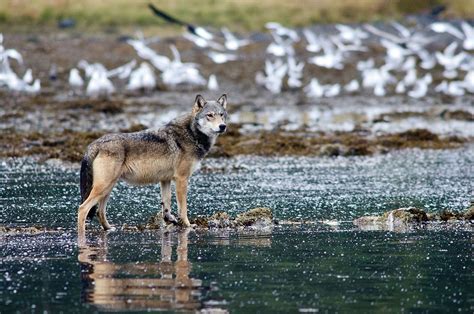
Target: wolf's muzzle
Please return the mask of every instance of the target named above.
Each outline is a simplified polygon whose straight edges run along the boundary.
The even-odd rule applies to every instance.
[[[220,133],[223,133],[226,129],[226,125],[225,124],[221,124],[220,123],[219,128]]]

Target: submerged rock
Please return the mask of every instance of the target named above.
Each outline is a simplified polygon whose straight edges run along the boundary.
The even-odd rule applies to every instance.
[[[236,226],[250,226],[258,224],[261,225],[272,225],[272,212],[270,208],[255,208],[245,212],[237,215],[233,223]]]
[[[207,226],[209,228],[226,228],[231,226],[231,222],[230,217],[227,212],[220,211],[215,213],[208,219]]]
[[[424,223],[432,222],[461,221],[469,221],[474,219],[474,205],[470,205],[472,206],[464,213],[444,211],[439,214],[427,214],[424,210],[413,207],[395,209],[387,212],[380,216],[365,216],[354,219],[353,224],[363,230],[378,230],[401,231],[407,231],[419,227]]]
[[[253,229],[261,229],[273,226],[273,225],[277,223],[272,220],[273,217],[271,208],[255,208],[239,214],[233,219],[227,212],[219,211],[208,217],[197,217],[190,220],[191,224],[193,224],[199,229],[234,228],[245,228],[250,227]],[[163,224],[161,213],[159,213],[150,217],[145,225],[136,227],[128,226],[122,227],[122,230],[132,231],[139,230],[141,231],[146,230],[162,229],[166,225],[168,229],[173,226]]]

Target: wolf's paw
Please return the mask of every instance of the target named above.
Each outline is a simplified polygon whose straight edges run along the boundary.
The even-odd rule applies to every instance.
[[[181,219],[180,217],[179,222],[179,226],[183,228],[193,228],[193,229],[197,227],[197,225],[195,224],[191,224],[188,219]]]
[[[167,213],[166,211],[163,217],[163,218],[166,223],[172,223],[173,225],[177,225],[178,223],[178,221],[174,215],[173,215],[168,211]]]
[[[117,230],[118,229],[114,226],[110,225],[108,227],[104,227],[104,231],[109,232],[113,232]]]

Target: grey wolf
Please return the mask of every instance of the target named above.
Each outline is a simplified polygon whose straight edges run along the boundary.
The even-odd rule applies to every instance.
[[[199,164],[213,146],[218,136],[226,131],[227,111],[227,97],[224,93],[217,101],[206,101],[201,95],[197,95],[191,112],[173,120],[160,129],[149,129],[134,133],[107,134],[91,143],[88,147],[81,163],[80,184],[82,202],[78,209],[78,232],[84,234],[86,217],[94,217],[98,209],[98,218],[105,231],[112,228],[106,217],[106,205],[114,185],[121,179],[131,184],[142,185],[160,183],[163,217],[166,222],[178,223],[177,219],[171,213],[171,181],[175,181],[179,219],[184,226],[189,227],[190,223],[187,214],[187,200],[188,180]]]

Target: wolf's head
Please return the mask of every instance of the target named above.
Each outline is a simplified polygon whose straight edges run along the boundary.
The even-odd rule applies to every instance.
[[[226,131],[227,125],[226,126],[227,114],[226,108],[227,104],[227,97],[225,93],[216,101],[206,101],[201,95],[197,95],[195,101],[193,108],[193,114],[197,123],[197,128],[203,133],[209,136],[215,136],[222,133]]]

